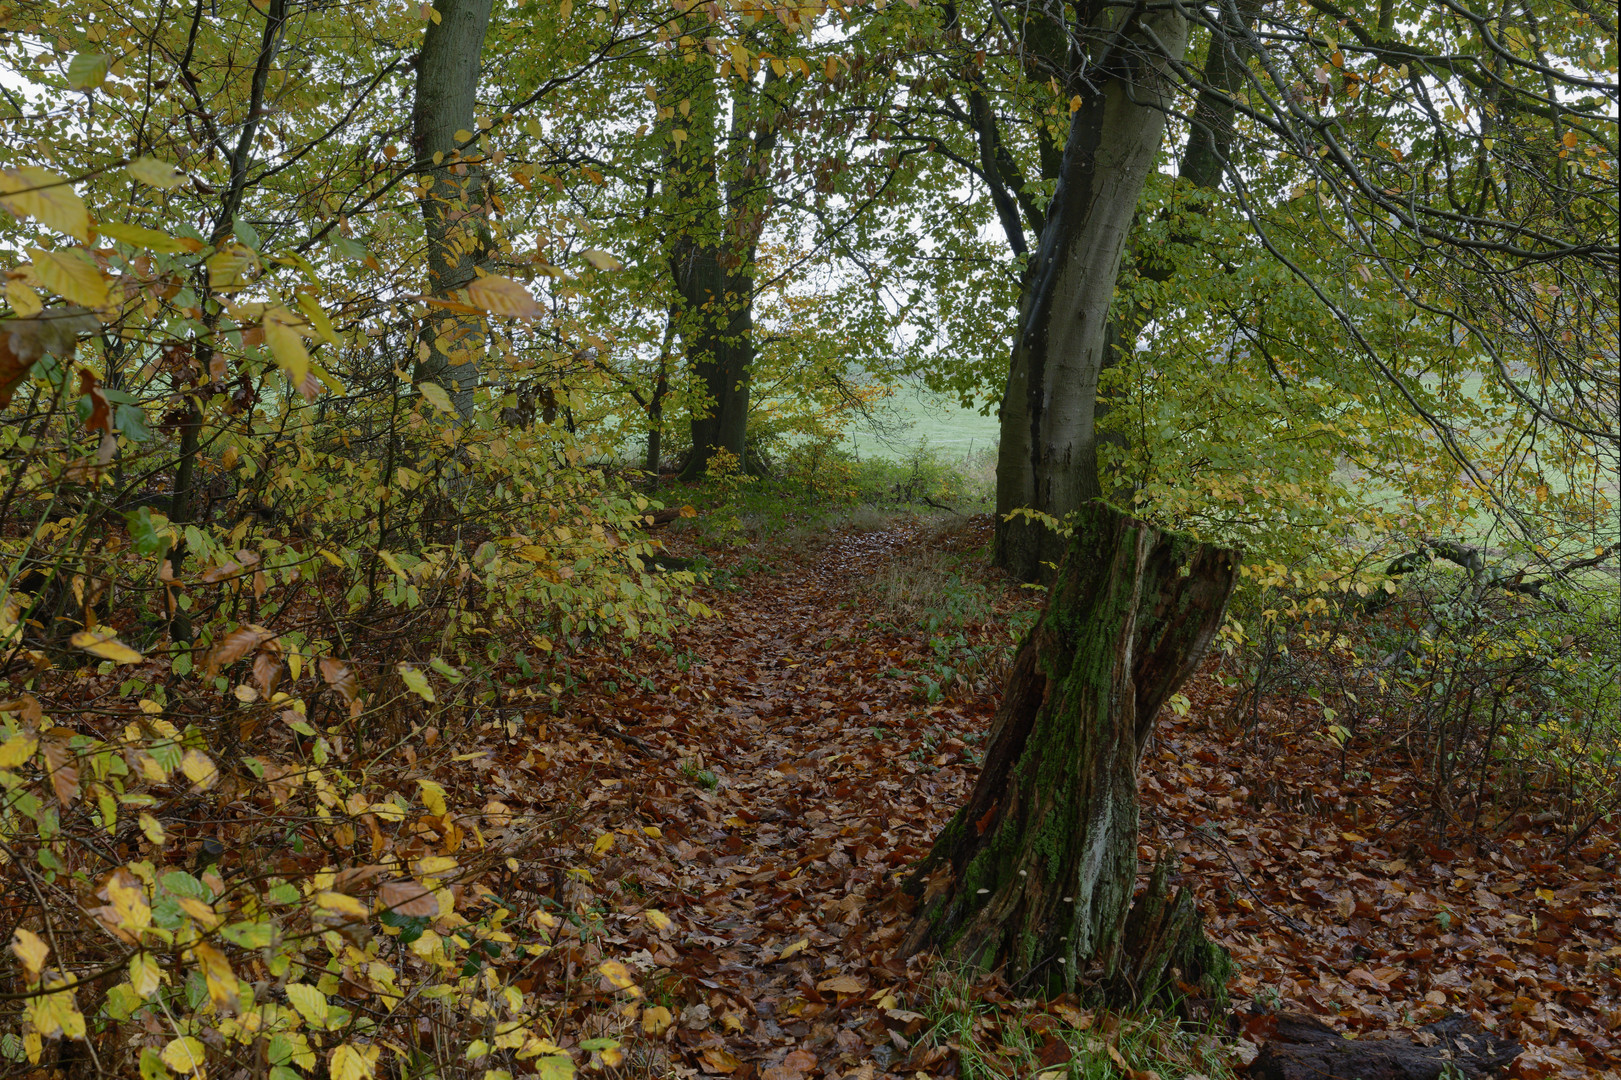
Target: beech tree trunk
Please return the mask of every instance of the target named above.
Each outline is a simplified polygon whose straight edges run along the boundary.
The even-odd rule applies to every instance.
[[[1020,325],[1001,413],[995,561],[1022,581],[1046,579],[1065,545],[1042,518],[1006,516],[1023,507],[1055,520],[1075,511],[1093,493],[1088,486],[1096,472],[1096,454],[1082,451],[1109,406],[1096,395],[1098,374],[1131,351],[1153,312],[1138,307],[1119,319],[1109,319],[1127,234],[1164,125],[1153,103],[1168,105],[1162,69],[1139,58],[1124,67],[1113,88],[1128,87],[1130,104],[1109,118],[1106,89],[1095,96],[1103,109],[1094,113],[1084,107],[1072,116],[1070,146],[1082,135],[1081,154],[1064,153],[1062,193],[1097,191],[1098,196],[1079,210],[1055,198],[1056,218],[1069,213],[1067,222],[1043,221],[1042,246],[1026,280]],[[1242,0],[1224,21],[1228,32],[1213,34],[1204,58],[1201,88],[1178,170],[1179,181],[1203,190],[1216,190],[1225,174],[1234,117],[1233,96],[1246,77],[1239,35],[1254,19],[1256,0]],[[1167,34],[1164,20],[1148,28],[1171,55],[1185,48],[1186,32]],[[1170,278],[1170,265],[1138,253],[1138,273],[1158,282]],[[1080,274],[1062,283],[1052,260],[1089,257]],[[1070,318],[1072,325],[1053,328],[1054,313]],[[1069,361],[1054,363],[1054,349],[1069,350]],[[1070,240],[1048,235],[1052,228],[1068,229]],[[1016,252],[1023,245],[1009,233]]]
[[[1027,289],[1002,407],[998,473],[996,554],[998,563],[1024,581],[1043,577],[1043,564],[1057,562],[1063,551],[1062,539],[1046,522],[1007,515],[1021,508],[1033,508],[1060,519],[1099,495],[1094,416],[1099,376],[1107,361],[1109,317],[1122,257],[1139,198],[1160,148],[1168,104],[1166,58],[1179,61],[1188,37],[1187,21],[1172,10],[1144,17],[1147,31],[1119,37],[1102,57],[1077,58],[1073,63],[1086,63],[1087,78],[1072,118],[1056,191],[1046,219]],[[1111,9],[1100,5],[1093,25],[1077,27],[1081,40],[1108,38]]]
[[[428,296],[448,299],[474,279],[478,268],[489,261],[491,244],[486,221],[488,196],[481,164],[459,160],[461,156],[478,157],[476,148],[457,153],[463,140],[475,128],[476,93],[483,45],[494,0],[436,0],[437,21],[428,21],[418,65],[413,111],[413,147],[428,189],[420,201],[427,239]],[[447,392],[461,424],[470,422],[485,344],[482,318],[433,307],[430,301],[414,373],[414,383],[434,382]]]
[[[786,83],[766,68],[760,84],[728,79],[729,100],[723,104],[719,88],[723,78],[710,57],[672,64],[663,96],[687,110],[668,119],[671,150],[666,182],[667,214],[671,222],[670,265],[678,296],[676,323],[692,376],[691,447],[681,478],[700,478],[717,452],[726,451],[744,468],[752,469],[746,441],[755,346],[753,331],[755,262],[770,203],[770,168],[777,140],[781,94]],[[730,126],[723,132],[723,105],[730,105]]]
[[[1206,942],[1188,897],[1168,893],[1168,866],[1160,866],[1128,926],[1138,868],[1138,764],[1161,705],[1196,668],[1220,625],[1235,578],[1236,553],[1159,531],[1095,501],[1081,515],[1044,613],[1017,653],[977,786],[907,886],[923,901],[904,946],[910,952],[933,946],[976,969],[1002,968],[1011,982],[1033,989],[1064,990],[1093,985],[1115,999],[1150,1000],[1190,992],[1220,1000],[1228,966],[1225,953]]]

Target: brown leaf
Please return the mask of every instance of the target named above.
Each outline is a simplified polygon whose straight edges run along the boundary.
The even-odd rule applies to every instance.
[[[321,656],[320,661],[320,668],[323,679],[331,688],[337,692],[346,704],[354,701],[358,694],[358,682],[353,670],[341,661],[329,656]]]
[[[233,631],[217,644],[207,657],[204,665],[205,673],[211,677],[249,653],[265,642],[273,640],[276,636],[274,632],[258,624],[251,624]]]
[[[699,1063],[704,1072],[711,1074],[728,1074],[736,1071],[743,1063],[739,1058],[720,1047],[710,1046],[703,1050]]]
[[[820,991],[838,994],[856,994],[864,992],[867,988],[866,983],[859,978],[847,975],[842,975],[824,980],[816,984],[816,988]]]
[[[49,770],[52,788],[62,806],[70,806],[80,795],[79,771],[77,767],[77,757],[65,742],[56,738],[47,738],[40,743]]]
[[[433,893],[416,881],[407,879],[384,882],[378,888],[378,898],[382,905],[396,914],[413,917],[436,917],[439,913],[439,902]]]
[[[284,668],[280,657],[271,652],[262,650],[255,655],[252,667],[253,676],[265,698],[270,698],[282,676]]]

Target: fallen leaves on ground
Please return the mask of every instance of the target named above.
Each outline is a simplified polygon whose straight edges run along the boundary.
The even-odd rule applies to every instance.
[[[491,766],[486,782],[508,803],[549,798],[546,776],[582,783],[573,843],[546,854],[557,865],[587,865],[595,894],[558,876],[555,899],[580,908],[594,894],[598,922],[542,965],[594,962],[598,949],[626,957],[650,995],[636,1022],[646,1059],[684,1073],[767,1079],[954,1072],[947,1048],[920,1046],[919,967],[892,953],[907,924],[895,884],[969,792],[995,696],[925,703],[909,675],[930,654],[928,635],[890,626],[864,602],[863,586],[882,565],[934,540],[916,525],[882,531],[839,535],[819,552],[704,599],[717,613],[680,634],[673,657],[654,651],[606,660],[582,691],[521,736],[521,766]],[[1408,775],[1393,763],[1340,752],[1313,735],[1313,719],[1275,712],[1258,737],[1221,728],[1226,691],[1206,675],[1187,688],[1194,705],[1186,719],[1166,714],[1144,764],[1145,850],[1174,845],[1215,935],[1240,961],[1234,996],[1319,1014],[1352,1035],[1413,1028],[1457,1008],[1526,1044],[1521,1076],[1571,1075],[1621,1064],[1615,829],[1598,829],[1566,855],[1557,829],[1513,820],[1494,835],[1438,846],[1416,808],[1426,804]],[[586,1015],[604,1003],[578,999],[566,1006]],[[1009,607],[1031,601],[1008,589]]]

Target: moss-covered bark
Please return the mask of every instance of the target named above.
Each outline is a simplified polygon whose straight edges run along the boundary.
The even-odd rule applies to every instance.
[[[1150,997],[1202,973],[1176,967],[1198,954],[1205,969],[1220,964],[1199,952],[1202,935],[1185,900],[1165,896],[1163,874],[1155,903],[1163,909],[1127,932],[1137,867],[1137,763],[1161,705],[1197,666],[1219,626],[1234,579],[1235,553],[1156,530],[1098,503],[1081,515],[1042,617],[1016,655],[979,783],[909,884],[924,899],[905,946],[910,952],[933,946],[977,968],[1003,967],[1008,979],[1026,987],[1069,990],[1090,985],[1118,997]]]

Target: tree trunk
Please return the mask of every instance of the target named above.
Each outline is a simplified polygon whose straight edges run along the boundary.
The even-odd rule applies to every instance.
[[[1152,56],[1144,36],[1131,35],[1117,42],[1107,55],[1087,65],[1088,80],[1072,117],[1058,182],[1028,284],[1002,406],[998,475],[996,561],[1024,581],[1044,577],[1043,564],[1057,563],[1065,545],[1047,522],[1009,514],[1026,507],[1060,520],[1099,495],[1094,416],[1099,376],[1107,361],[1109,316],[1125,245],[1143,187],[1159,151],[1167,101],[1165,59]],[[1179,59],[1187,41],[1187,20],[1167,10],[1143,21],[1172,59]],[[1092,27],[1085,36],[1102,35],[1106,28]]]
[[[1187,898],[1169,896],[1164,866],[1127,930],[1137,869],[1137,766],[1161,705],[1195,669],[1218,629],[1234,582],[1236,554],[1158,530],[1095,501],[1083,510],[1042,618],[1023,643],[1011,670],[981,776],[968,803],[946,828],[907,886],[924,900],[904,946],[909,952],[936,945],[952,958],[979,969],[1003,967],[1010,982],[1033,989],[1072,990],[1078,985],[1100,986],[1113,998],[1155,998],[1203,983],[1204,996],[1220,998],[1226,955],[1205,941]]]
[[[753,309],[757,249],[769,211],[771,168],[781,114],[781,95],[788,84],[767,69],[760,86],[745,81],[729,81],[731,125],[721,152],[720,75],[705,58],[687,65],[669,80],[674,98],[687,91],[686,138],[673,144],[668,189],[677,230],[669,259],[680,299],[679,328],[694,380],[691,420],[692,448],[681,475],[686,480],[701,478],[719,450],[733,456],[740,467],[753,468],[746,445],[752,367],[755,356]]]
[[[494,0],[436,0],[437,21],[428,21],[418,67],[413,114],[413,147],[428,190],[420,199],[427,238],[429,306],[413,382],[436,382],[447,392],[460,423],[470,422],[485,344],[484,322],[480,317],[434,307],[433,298],[449,299],[477,276],[477,269],[488,261],[491,243],[486,222],[488,197],[481,165],[458,160],[461,154],[477,157],[476,149],[457,150],[475,127],[476,94],[483,45]]]
[[[1047,489],[1056,492],[1059,502],[1044,502],[1032,447],[1052,434],[1031,426],[1029,371],[1016,352],[1003,405],[1002,447],[1012,449],[999,460],[996,561],[1022,580],[1039,580],[1062,543],[1042,522],[1024,518],[1002,521],[1008,512],[1023,506],[1058,519],[1075,508],[1068,503],[1069,489],[1062,485]],[[1226,33],[1213,33],[1204,60],[1203,85],[1195,103],[1189,137],[1179,162],[1178,181],[1197,189],[1211,191],[1220,187],[1229,158],[1235,110],[1232,97],[1242,88],[1246,75],[1240,36],[1252,23],[1259,5],[1253,0],[1242,0],[1225,18]],[[1140,331],[1153,317],[1152,310],[1138,306],[1108,324],[1102,350],[1102,365],[1105,369],[1133,350]],[[1139,274],[1157,282],[1167,280],[1172,273],[1168,263],[1150,258],[1139,258]],[[1109,402],[1101,400],[1094,405],[1092,421],[1094,425],[1108,412]],[[1032,307],[1035,277],[1026,280],[1026,309]],[[1043,454],[1058,458],[1057,447],[1047,447]],[[1060,391],[1079,392],[1079,387],[1060,387]]]

